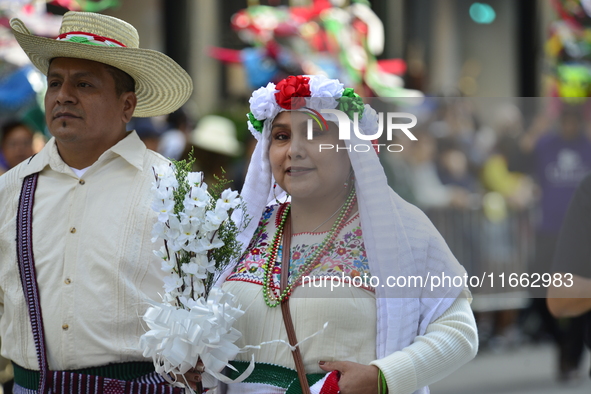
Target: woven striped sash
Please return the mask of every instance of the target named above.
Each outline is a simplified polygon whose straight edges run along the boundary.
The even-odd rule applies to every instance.
[[[40,371],[38,393],[43,394],[104,394],[182,394],[184,389],[171,387],[165,384],[165,380],[155,372],[138,379],[127,381],[66,371],[50,371],[46,355],[46,347],[39,293],[36,276],[33,252],[32,237],[32,216],[35,191],[38,179],[38,173],[26,176],[23,182],[19,201],[16,226],[17,230],[17,257],[21,281],[30,317]]]

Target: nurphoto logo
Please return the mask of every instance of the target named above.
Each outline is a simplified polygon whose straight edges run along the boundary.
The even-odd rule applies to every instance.
[[[363,141],[375,141],[377,143],[365,144],[351,144],[346,147],[342,147],[331,144],[319,144],[319,151],[335,149],[362,152],[367,152],[373,148],[379,153],[382,146],[389,152],[402,152],[403,146],[399,144],[379,144],[377,141],[382,135],[384,131],[384,112],[378,113],[378,128],[376,134],[367,135],[360,132],[359,125],[359,113],[354,113],[352,127],[350,118],[345,112],[335,109],[321,109],[320,114],[331,114],[336,116],[338,121],[339,135],[339,140],[351,140],[351,128],[356,137]],[[392,141],[394,130],[400,130],[412,141],[417,141],[417,137],[409,130],[417,124],[417,118],[414,114],[401,112],[388,112],[385,114],[386,122],[386,136],[388,141]],[[317,119],[308,119],[307,124],[307,140],[313,140],[313,121]],[[411,122],[400,123],[400,119],[406,119]],[[322,118],[322,123],[326,124],[326,120]]]

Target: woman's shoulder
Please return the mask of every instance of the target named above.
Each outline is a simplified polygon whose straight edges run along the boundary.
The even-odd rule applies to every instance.
[[[277,227],[279,218],[281,213],[286,208],[281,204],[275,204],[266,206],[262,213],[258,223],[257,228],[251,241],[256,241],[262,233],[267,233],[271,231]]]

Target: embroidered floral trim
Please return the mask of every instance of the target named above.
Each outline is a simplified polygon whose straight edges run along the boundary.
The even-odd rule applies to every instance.
[[[359,219],[359,213],[348,221],[343,231],[338,237],[318,266],[313,269],[309,275],[317,280],[323,277],[344,276],[354,277],[366,275],[370,277],[369,267],[363,239],[363,235]],[[275,205],[267,208],[262,216],[248,251],[241,259],[231,275],[226,280],[231,281],[242,281],[262,285],[265,273],[263,268],[267,255],[267,251],[270,246],[269,234],[273,234],[276,228],[276,218],[281,216],[280,205]],[[292,244],[292,260],[290,266],[290,276],[298,272],[301,266],[306,263],[307,258],[319,247],[322,237],[318,237],[318,242],[313,238],[320,233],[299,233],[302,243]],[[273,271],[273,287],[279,288],[279,284],[281,265],[282,248],[280,247]],[[308,243],[305,238],[310,238]]]

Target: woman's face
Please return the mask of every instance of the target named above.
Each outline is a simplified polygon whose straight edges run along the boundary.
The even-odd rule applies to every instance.
[[[307,140],[307,120],[312,119],[306,112],[284,111],[275,118],[272,125],[269,155],[273,176],[278,184],[291,195],[293,199],[328,198],[335,197],[342,194],[345,189],[344,183],[349,180],[351,167],[347,152],[344,143],[338,139],[338,130],[335,124],[328,122],[329,128],[322,128],[313,120],[313,136],[312,140]]]
[[[2,152],[10,168],[12,168],[33,155],[33,133],[26,126],[16,126],[5,138],[2,148]]]

